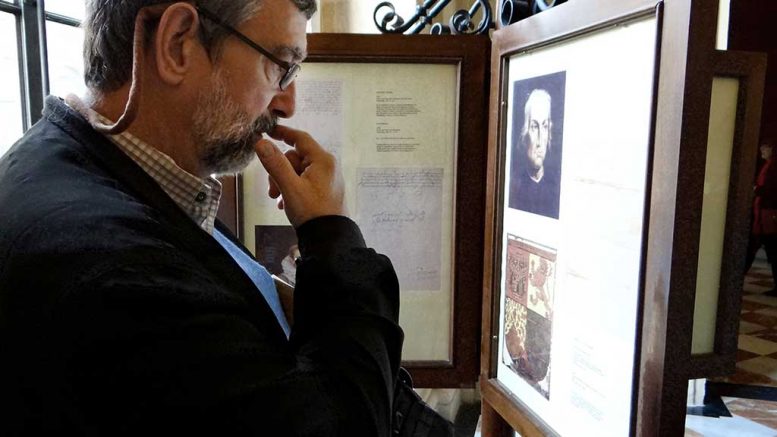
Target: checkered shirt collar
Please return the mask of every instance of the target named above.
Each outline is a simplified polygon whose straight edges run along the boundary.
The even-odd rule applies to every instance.
[[[222,187],[221,183],[213,177],[203,179],[189,173],[178,166],[172,158],[127,131],[117,134],[106,136],[144,170],[148,175],[152,177],[180,208],[190,216],[194,222],[208,233],[213,234],[214,225],[219,205]],[[98,114],[102,122],[109,124],[113,122]]]

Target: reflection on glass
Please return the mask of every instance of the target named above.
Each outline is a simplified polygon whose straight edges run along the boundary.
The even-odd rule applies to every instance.
[[[81,0],[45,0],[45,11],[62,15],[82,21],[85,16],[85,1]]]
[[[50,94],[63,97],[71,93],[83,96],[85,89],[83,74],[82,48],[84,35],[82,29],[49,21],[46,22],[46,29]]]
[[[17,54],[16,29],[14,16],[8,13],[0,13],[0,41],[4,41],[0,46],[0,81],[4,86],[0,87],[0,155],[3,155],[22,134],[23,130],[18,58]]]

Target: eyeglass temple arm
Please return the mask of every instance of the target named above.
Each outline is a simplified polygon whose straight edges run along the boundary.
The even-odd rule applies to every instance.
[[[274,62],[282,66],[288,70],[292,67],[292,64],[279,59],[274,55],[252,41],[240,32],[224,22],[214,14],[207,10],[199,6],[194,7],[201,15],[219,25],[227,30],[242,41],[250,46]]]

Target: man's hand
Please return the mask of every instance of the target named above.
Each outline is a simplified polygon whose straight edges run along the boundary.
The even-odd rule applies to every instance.
[[[269,174],[270,180],[269,196],[278,200],[279,209],[284,209],[290,222],[295,228],[314,218],[327,215],[347,215],[344,200],[344,187],[341,173],[334,156],[327,152],[306,132],[279,125],[269,134],[272,138],[283,141],[293,147],[284,154],[269,140],[263,139],[256,143],[255,148],[260,161]]]

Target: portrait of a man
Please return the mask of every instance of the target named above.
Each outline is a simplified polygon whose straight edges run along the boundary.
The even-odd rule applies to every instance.
[[[508,207],[556,219],[559,215],[563,122],[565,71],[514,82],[513,106],[513,120]]]

